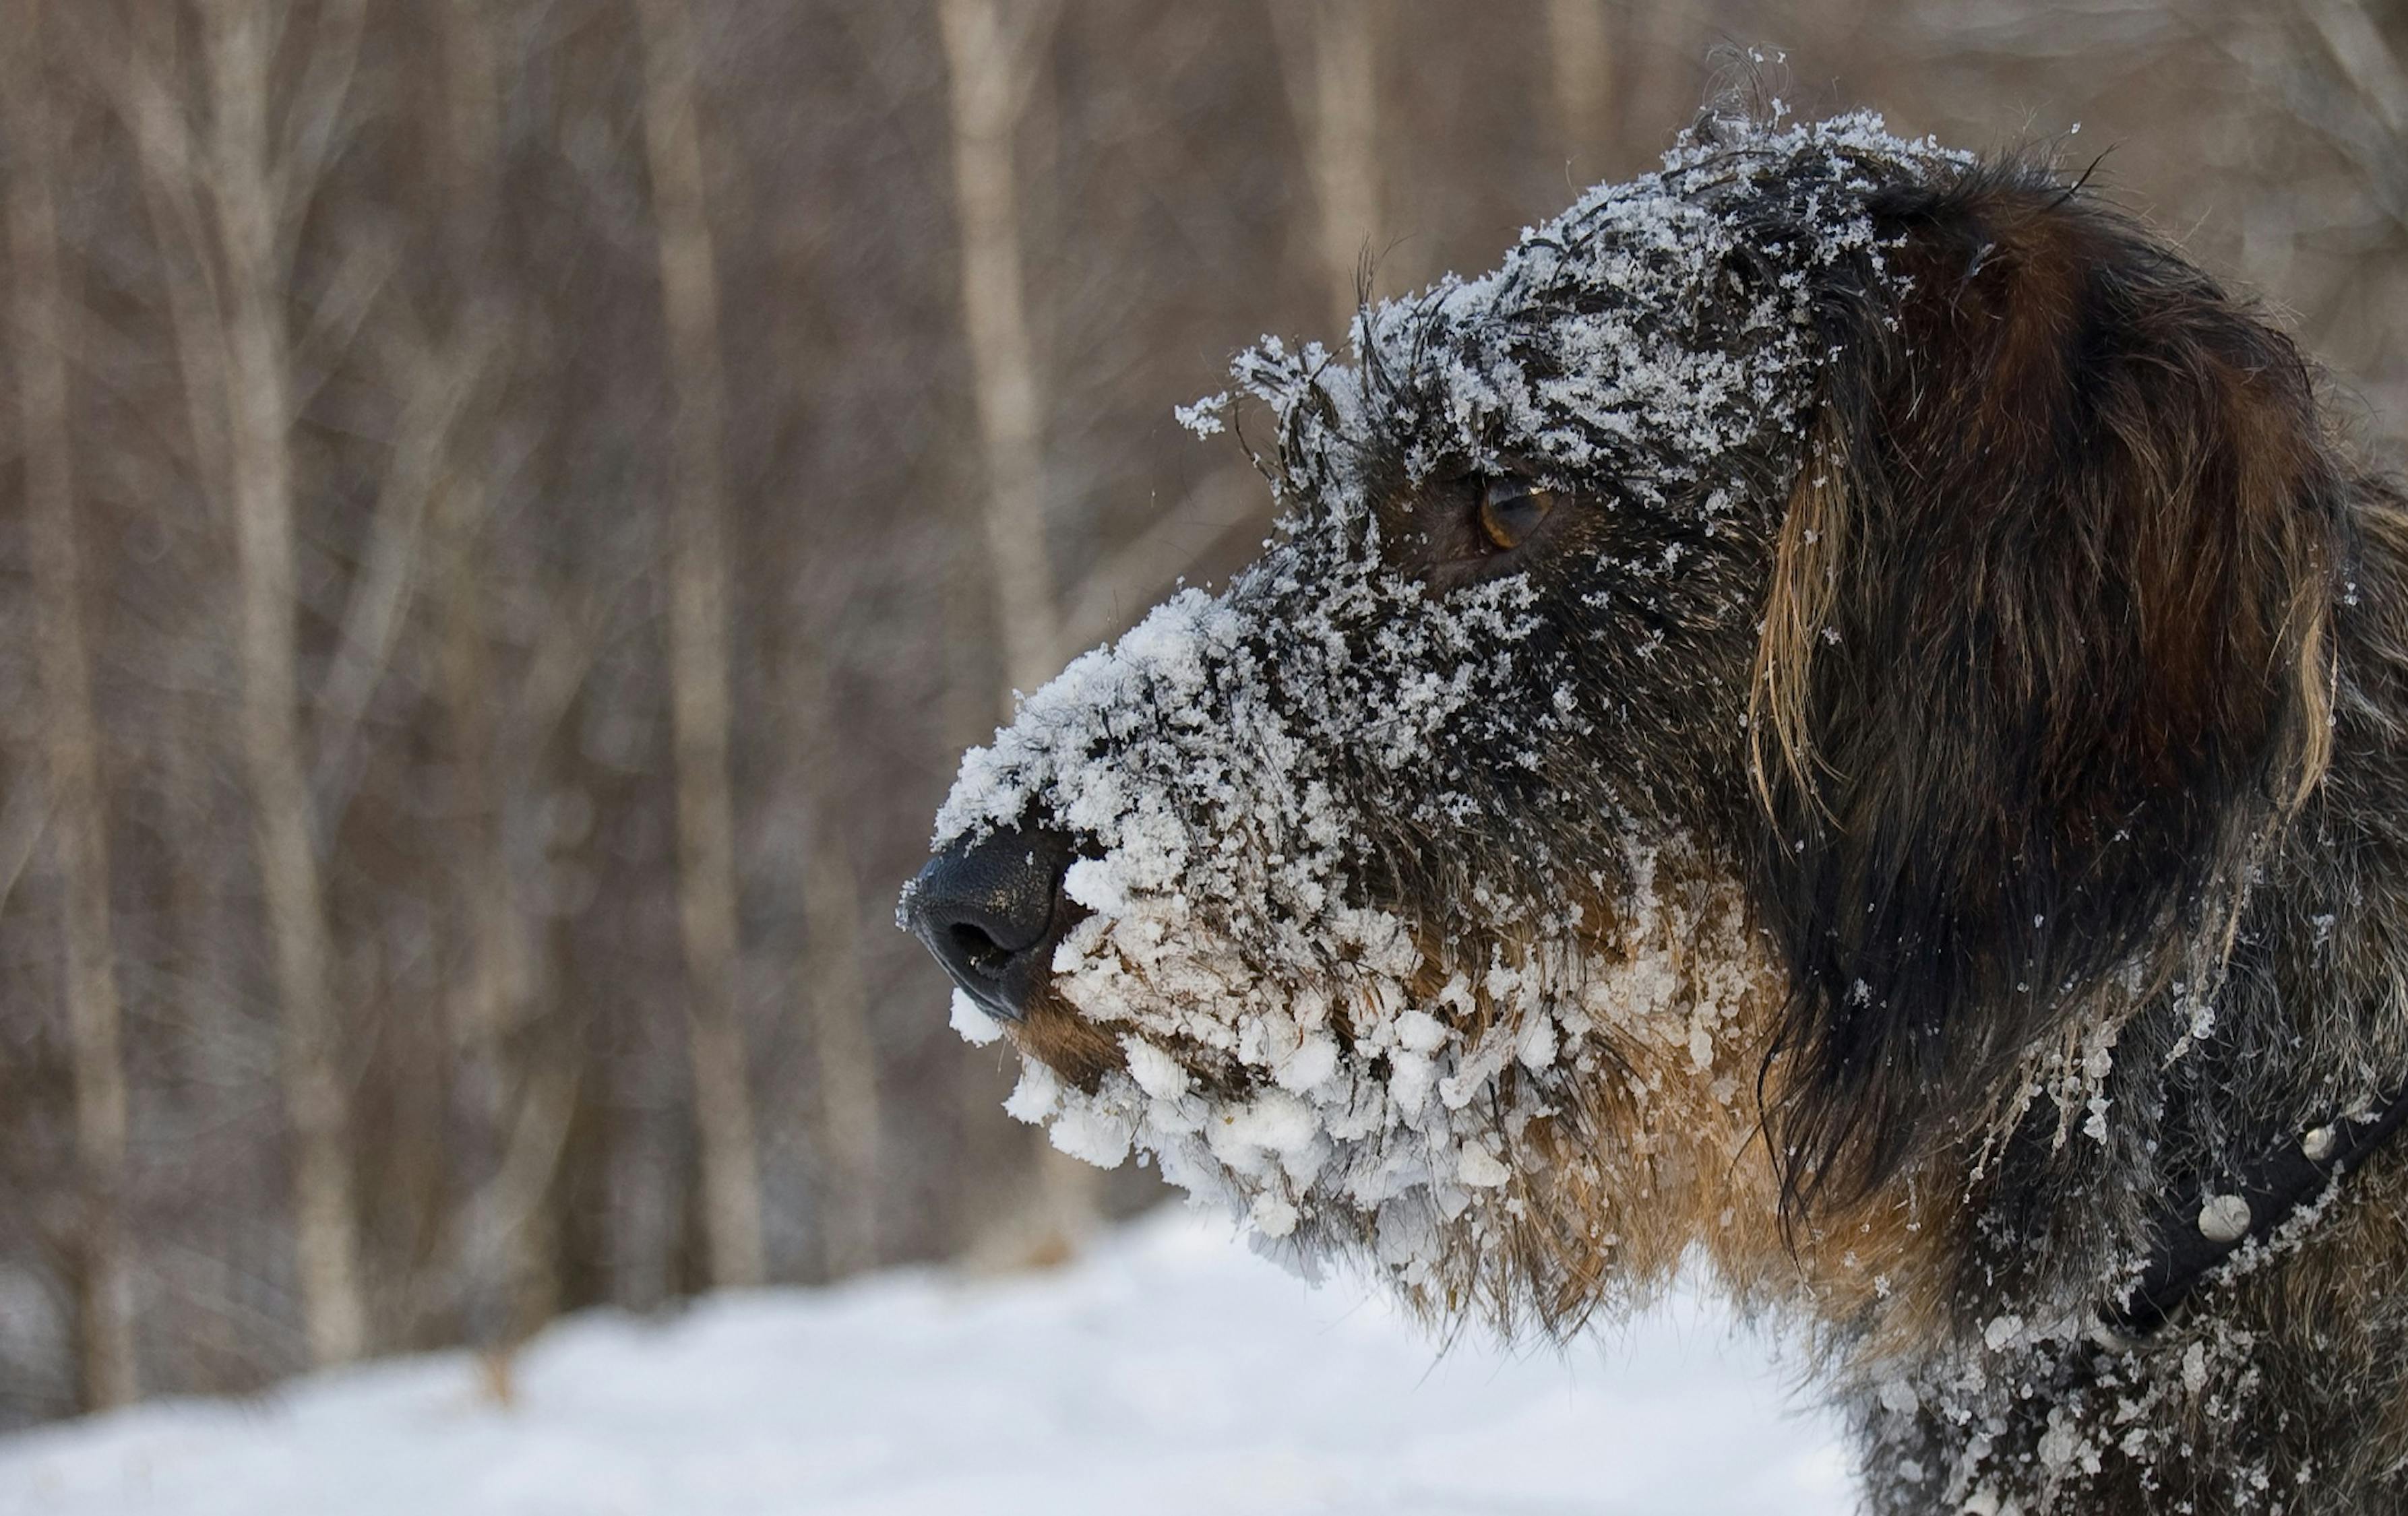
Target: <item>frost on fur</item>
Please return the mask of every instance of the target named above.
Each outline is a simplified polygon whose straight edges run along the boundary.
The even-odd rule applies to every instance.
[[[1675,150],[1661,173],[1597,191],[1519,242],[1495,273],[1372,307],[1356,325],[1354,363],[1269,338],[1234,363],[1234,377],[1276,417],[1282,538],[1220,596],[1187,590],[1024,701],[1014,724],[969,756],[936,826],[938,846],[1033,819],[1079,839],[1065,891],[1086,913],[1054,951],[1054,993],[1117,1039],[1125,1062],[1082,1092],[1032,1064],[1011,1108],[1077,1156],[1113,1163],[1133,1146],[1283,1249],[1365,1254],[1426,1297],[1515,1312],[1525,1302],[1481,1242],[1527,1221],[1534,1190],[1577,1180],[1603,1186],[1622,1154],[1595,1155],[1570,1179],[1523,1149],[1531,1122],[1562,1117],[1572,1089],[1606,1083],[1642,1106],[1674,1066],[1733,1105],[1757,1050],[1726,1045],[1725,1027],[1768,972],[1727,869],[1575,761],[1578,741],[1622,719],[1611,692],[1584,678],[1580,644],[1656,613],[1678,631],[1679,553],[1633,566],[1613,616],[1570,629],[1547,620],[1520,575],[1437,594],[1392,567],[1371,500],[1376,491],[1506,465],[1546,480],[1612,476],[1636,511],[1731,512],[1745,487],[1734,457],[1791,449],[1820,361],[1811,273],[1844,259],[1880,265],[1864,193],[1940,154],[1853,118],[1782,131],[1745,127]],[[1181,411],[1199,434],[1218,429],[1226,395]]]
[[[1265,338],[1182,423],[1258,442],[1284,517],[1264,557],[1216,596],[1189,590],[1039,692],[961,771],[930,870],[1046,848],[1044,931],[1007,952],[1009,1037],[1031,1061],[1010,1108],[1096,1163],[1138,1151],[1287,1258],[1363,1261],[1433,1315],[1560,1330],[1640,1299],[1695,1249],[1739,1298],[1808,1325],[1826,1378],[1856,1409],[1877,1510],[2398,1510],[2408,1460],[2401,1148],[2326,1200],[2193,1222],[2303,1134],[2386,1108],[2408,1066],[2401,983],[2408,622],[2408,502],[2340,454],[2295,348],[2161,242],[2037,161],[1975,164],[1853,117],[1815,126],[1712,122],[1636,183],[1604,187],[1522,238],[1495,271],[1363,310],[1343,353]],[[2180,1276],[2170,1237],[2249,1245]]]

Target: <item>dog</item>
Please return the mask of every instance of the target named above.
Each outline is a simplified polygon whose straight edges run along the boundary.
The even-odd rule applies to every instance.
[[[1268,413],[1260,465],[1284,511],[1279,536],[1217,595],[1188,588],[1021,703],[1013,724],[968,756],[899,914],[955,979],[954,1025],[1024,1054],[1010,1110],[1097,1164],[1141,1155],[1295,1261],[1354,1260],[1430,1316],[1557,1337],[1643,1303],[1693,1257],[1747,1310],[1797,1323],[1860,1445],[1867,1504],[1877,1512],[2375,1512],[2408,1509],[2408,1173],[2391,1135],[2408,1080],[2408,503],[2336,434],[2318,374],[2272,322],[2044,160],[1973,158],[1851,115],[1813,124],[1737,112],[1701,119],[1652,175],[1598,189],[1521,239],[1494,272],[1363,309],[1345,354],[1268,340],[1234,362],[1235,389],[1180,412],[1208,436]]]

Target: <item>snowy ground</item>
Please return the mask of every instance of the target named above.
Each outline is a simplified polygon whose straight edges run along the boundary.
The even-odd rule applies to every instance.
[[[1219,1229],[1170,1213],[1139,1223],[1074,1267],[1043,1277],[972,1281],[922,1270],[834,1290],[717,1296],[666,1322],[587,1314],[546,1333],[520,1360],[513,1406],[494,1405],[473,1361],[458,1353],[392,1362],[302,1381],[261,1403],[168,1403],[0,1441],[0,1516],[1276,1516],[1307,1512],[1373,1516],[1826,1516],[1851,1508],[1844,1461],[1827,1422],[1799,1411],[1762,1355],[1708,1307],[1684,1300],[1591,1348],[1515,1355],[1468,1340],[1440,1358],[1409,1323],[1346,1283],[1312,1289],[1250,1256]]]

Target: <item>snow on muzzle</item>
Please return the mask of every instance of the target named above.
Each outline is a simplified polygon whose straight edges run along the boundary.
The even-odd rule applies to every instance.
[[[1649,1218],[1674,1182],[1712,1217],[1755,1129],[1752,1094],[1783,985],[1727,852],[1687,834],[1698,818],[1677,804],[1700,725],[1698,648],[1746,636],[1765,479],[1792,478],[1829,345],[1823,292],[1885,277],[1867,195],[1933,155],[1855,117],[1826,125],[1685,137],[1660,174],[1598,190],[1517,244],[1496,271],[1368,310],[1349,336],[1355,362],[1268,338],[1232,364],[1237,388],[1270,408],[1279,442],[1265,465],[1283,512],[1275,544],[1218,597],[1189,589],[1022,701],[1012,724],[966,757],[903,914],[956,978],[954,1026],[974,1042],[1008,1037],[1025,1058],[1010,1109],[1070,1152],[1109,1166],[1137,1148],[1199,1197],[1222,1200],[1282,1250],[1368,1257],[1419,1299],[1573,1319],[1606,1290],[1607,1264],[1652,1246],[1665,1268],[1695,1228]],[[1587,528],[1492,577],[1432,573],[1454,486],[1477,478],[1514,479],[1581,502]],[[1223,431],[1227,394],[1180,412],[1199,435]],[[1697,655],[1659,658],[1672,632]]]
[[[1506,801],[1484,784],[1526,789],[1566,677],[1524,579],[1432,595],[1383,563],[1369,511],[1342,497],[1320,499],[1283,543],[1217,598],[1191,589],[1159,607],[1115,646],[1086,654],[1031,697],[991,746],[971,751],[937,824],[937,856],[907,893],[902,914],[962,986],[954,1024],[974,1040],[993,1040],[1000,1015],[1026,1058],[1011,1113],[1048,1125],[1056,1147],[1102,1165],[1144,1150],[1174,1182],[1244,1215],[1262,1237],[1367,1250],[1410,1280],[1454,1218],[1507,1192],[1514,1133],[1550,1108],[1596,1022],[1580,1008],[1589,965],[1578,905],[1536,899],[1526,880],[1482,876]],[[1105,1056],[1058,1057],[1039,1024],[1071,1025]],[[1425,865],[1452,858],[1458,885],[1433,898]]]

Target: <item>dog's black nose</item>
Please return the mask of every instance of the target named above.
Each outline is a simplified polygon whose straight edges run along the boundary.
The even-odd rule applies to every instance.
[[[906,890],[902,911],[907,925],[937,957],[954,980],[991,1015],[1018,1021],[1049,971],[1051,951],[1063,923],[1062,880],[1074,855],[1067,839],[1050,832],[1005,829],[949,849],[930,861]]]

